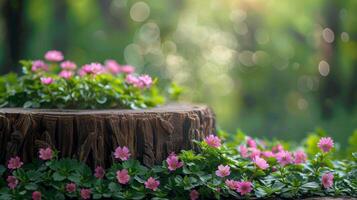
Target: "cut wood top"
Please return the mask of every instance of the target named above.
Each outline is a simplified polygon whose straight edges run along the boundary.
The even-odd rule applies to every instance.
[[[209,108],[208,106],[204,105],[195,105],[186,103],[184,104],[169,104],[147,109],[139,109],[135,110],[129,109],[105,109],[85,110],[77,109],[79,110],[73,109],[44,109],[22,108],[1,108],[0,113],[8,113],[29,114],[35,114],[58,115],[103,115],[103,114],[107,115],[116,114],[114,115],[121,114],[132,114],[155,113],[183,113],[195,111],[205,110]]]

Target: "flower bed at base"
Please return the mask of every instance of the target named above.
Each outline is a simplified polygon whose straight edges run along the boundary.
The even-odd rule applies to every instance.
[[[191,150],[184,150],[177,155],[173,153],[160,165],[148,168],[140,164],[137,160],[132,159],[128,147],[118,147],[113,151],[113,155],[117,162],[107,169],[97,166],[94,171],[84,164],[72,159],[58,159],[56,150],[45,148],[39,150],[39,161],[24,165],[19,157],[12,157],[7,164],[7,169],[0,165],[0,174],[4,177],[0,182],[0,199],[78,199],[174,199],[206,199],[235,198],[239,199],[254,198],[302,198],[318,196],[342,196],[357,197],[357,153],[353,155],[353,160],[331,160],[331,150],[334,146],[333,140],[329,138],[321,138],[317,145],[321,151],[309,159],[303,150],[291,152],[280,144],[257,140],[247,137],[236,147],[224,144],[218,136],[210,135],[203,141],[195,141],[200,147],[200,152],[195,152]]]

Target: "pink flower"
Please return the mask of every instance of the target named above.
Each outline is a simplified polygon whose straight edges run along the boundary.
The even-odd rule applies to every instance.
[[[116,175],[117,181],[121,184],[127,184],[129,182],[130,178],[129,174],[128,173],[127,169],[123,169],[118,171],[117,170]]]
[[[220,141],[219,137],[216,136],[211,134],[212,135],[207,136],[204,140],[207,144],[208,145],[212,147],[217,148],[221,146],[221,139]]]
[[[249,137],[247,139],[247,143],[248,147],[252,148],[256,148],[257,146],[255,140]]]
[[[73,72],[72,71],[62,70],[59,74],[59,76],[65,79],[69,79],[73,76]]]
[[[244,158],[247,158],[248,156],[248,150],[244,145],[240,145],[239,148],[240,155]]]
[[[175,153],[171,153],[166,160],[166,161],[168,165],[168,169],[171,171],[173,171],[183,166],[183,162],[181,160],[180,162],[178,156],[175,155]]]
[[[54,80],[50,77],[41,77],[40,79],[42,84],[48,85],[52,84]]]
[[[217,172],[215,172],[217,176],[221,177],[225,177],[230,175],[230,167],[227,165],[223,166],[225,165],[219,165],[218,168],[219,169],[215,171]]]
[[[63,62],[62,62],[60,66],[61,66],[62,69],[68,71],[75,70],[77,66],[74,62],[68,60]]]
[[[252,190],[252,183],[248,181],[241,181],[243,182],[238,182],[237,187],[237,192],[239,192],[242,196],[246,194],[251,192]]]
[[[135,70],[135,68],[134,67],[129,65],[124,65],[126,66],[122,66],[121,71],[122,72],[128,74],[130,74],[134,72]]]
[[[84,199],[90,199],[91,195],[91,192],[93,192],[89,189],[81,189],[80,192],[81,198]]]
[[[75,192],[76,190],[76,184],[74,183],[70,183],[66,184],[66,191],[69,193]]]
[[[122,161],[128,160],[128,159],[130,156],[131,155],[128,148],[126,146],[122,147],[120,147],[120,146],[116,148],[114,154],[114,155],[116,159],[120,159]]]
[[[254,158],[253,157],[253,161],[257,167],[258,166],[260,169],[264,170],[268,168],[269,166],[269,165],[264,159],[257,156]]]
[[[89,74],[96,75],[102,73],[104,70],[103,66],[99,63],[90,63],[92,64],[87,64],[83,66],[82,67],[79,72],[79,75],[82,76]]]
[[[234,180],[228,179],[225,181],[225,183],[227,186],[228,187],[232,190],[237,190],[238,186],[238,184],[239,182]]]
[[[271,151],[263,151],[261,154],[262,156],[266,158],[270,158],[275,157],[274,153]]]
[[[40,148],[39,153],[39,158],[43,160],[51,160],[53,156],[53,152],[51,148],[47,147],[49,148]]]
[[[141,82],[137,77],[131,74],[129,74],[128,76],[127,74],[125,81],[129,84],[134,85],[136,87],[142,88],[140,87],[142,87]]]
[[[120,73],[121,72],[121,68],[119,64],[114,60],[109,60],[105,61],[105,67],[106,71],[108,71],[110,73],[115,75]]]
[[[305,151],[299,150],[295,152],[294,155],[295,160],[294,161],[295,164],[301,164],[306,162],[307,158],[307,155],[303,152]]]
[[[143,87],[150,88],[153,82],[151,77],[148,75],[142,75],[138,77],[139,80],[143,86]]]
[[[277,153],[283,151],[284,149],[282,145],[281,144],[277,144],[277,145],[272,147],[272,151],[273,153]]]
[[[99,166],[98,165],[95,169],[95,173],[94,176],[98,179],[102,179],[104,177],[105,173],[105,171],[103,167]]]
[[[290,152],[286,151],[282,151],[276,154],[276,156],[277,160],[281,166],[284,166],[288,164],[292,163],[292,156]]]
[[[32,199],[35,200],[41,200],[42,195],[41,192],[37,191],[34,191],[32,194]]]
[[[152,191],[156,191],[158,187],[160,184],[160,182],[151,177],[149,177],[149,179],[144,183],[146,188],[149,189],[154,190]]]
[[[7,168],[14,170],[19,168],[23,165],[23,161],[22,163],[21,160],[17,155],[16,157],[10,158],[10,159],[7,166],[9,167]]]
[[[325,173],[322,177],[321,181],[324,188],[327,189],[332,187],[333,185],[333,181],[334,177],[332,173]]]
[[[56,50],[52,50],[47,52],[46,51],[45,58],[47,60],[53,62],[58,62],[62,61],[64,57],[63,56],[62,52]]]
[[[7,180],[8,186],[10,189],[15,189],[19,182],[15,176],[8,176],[6,180]]]
[[[251,150],[250,158],[253,159],[258,156],[259,157],[260,157],[261,151],[260,150],[255,148],[251,148],[250,150]]]
[[[333,148],[334,144],[333,140],[329,137],[322,137],[319,141],[318,146],[322,151],[326,153],[327,152],[328,152]]]
[[[32,66],[31,69],[34,73],[35,72],[39,70],[49,71],[48,70],[48,65],[43,62],[45,61],[40,60],[36,60],[32,62]]]
[[[190,200],[197,200],[199,197],[199,192],[196,190],[192,190],[190,193]]]

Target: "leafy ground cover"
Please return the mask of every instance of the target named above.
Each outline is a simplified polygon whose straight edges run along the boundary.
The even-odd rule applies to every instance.
[[[99,166],[93,171],[83,163],[73,159],[57,157],[57,151],[50,148],[39,149],[39,160],[29,164],[23,164],[20,158],[15,156],[8,161],[5,166],[0,166],[0,172],[3,177],[0,181],[0,199],[91,199],[210,199],[235,198],[239,199],[260,198],[300,198],[320,196],[344,196],[357,197],[357,156],[356,152],[349,160],[336,160],[333,156],[335,145],[331,137],[321,137],[314,145],[318,152],[312,155],[302,148],[292,149],[283,143],[256,139],[240,134],[238,142],[223,142],[222,138],[212,135],[206,137],[204,141],[194,141],[199,147],[201,151],[184,150],[180,152],[172,153],[159,165],[148,167],[141,165],[140,162],[131,157],[130,150],[126,147],[116,147],[111,155],[115,161],[111,167],[106,169]]]

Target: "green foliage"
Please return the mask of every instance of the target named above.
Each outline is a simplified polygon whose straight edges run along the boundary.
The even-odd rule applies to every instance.
[[[103,73],[95,75],[88,75],[80,76],[76,75],[68,79],[60,77],[56,72],[59,68],[57,64],[52,64],[52,71],[47,72],[43,71],[37,72],[31,72],[32,61],[22,61],[23,69],[23,75],[19,76],[15,74],[10,74],[0,77],[0,107],[13,107],[36,108],[57,108],[80,109],[96,109],[100,108],[104,109],[115,108],[130,108],[134,109],[141,108],[153,107],[164,102],[165,98],[155,84],[158,82],[156,78],[150,86],[151,87],[140,88],[126,82],[125,79],[127,75],[123,73],[116,75],[108,73]],[[49,84],[43,84],[40,79],[44,77],[49,77],[53,79],[53,83]],[[178,91],[174,95],[179,96]],[[175,86],[177,91],[179,87]]]
[[[177,158],[184,165],[172,170],[168,169],[169,161],[163,161],[162,165],[158,165],[148,168],[142,165],[137,160],[131,159],[120,162],[114,162],[112,166],[106,170],[105,178],[95,178],[90,168],[84,164],[74,159],[63,159],[57,160],[57,155],[51,160],[33,163],[12,171],[8,171],[6,175],[11,174],[17,178],[19,182],[15,189],[9,189],[5,184],[6,177],[0,180],[0,199],[29,199],[33,191],[40,191],[45,199],[51,199],[80,198],[80,190],[86,188],[91,190],[91,198],[96,199],[106,198],[117,199],[188,199],[193,190],[197,191],[201,199],[240,198],[267,198],[271,199],[278,198],[301,198],[319,196],[344,196],[357,197],[357,153],[354,154],[355,160],[333,160],[328,153],[317,153],[309,160],[300,164],[291,163],[284,166],[280,165],[274,157],[266,159],[269,165],[268,169],[262,170],[249,158],[242,157],[231,142],[230,147],[224,144],[219,147],[212,147],[205,142],[193,141],[200,149],[199,153],[192,150],[183,150]],[[238,190],[230,188],[226,183],[227,179],[237,181],[247,181],[252,183],[252,191],[242,195]],[[127,168],[130,179],[127,184],[119,184],[116,172]],[[328,172],[332,173],[334,177],[332,186],[328,188],[324,187],[321,181],[321,177]],[[145,187],[145,183],[150,176],[161,182],[156,190],[152,190]],[[219,165],[226,165],[230,167],[230,174],[225,177],[220,177],[215,173]],[[269,150],[275,142],[264,141],[256,139],[258,149],[262,151]],[[73,183],[77,186],[75,192],[68,192],[65,185],[69,183]],[[234,145],[246,145],[245,138]],[[0,165],[0,176],[6,169]],[[244,133],[238,132],[239,138]]]

